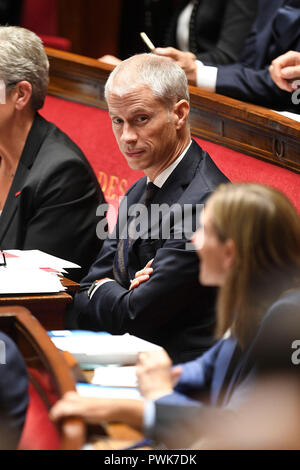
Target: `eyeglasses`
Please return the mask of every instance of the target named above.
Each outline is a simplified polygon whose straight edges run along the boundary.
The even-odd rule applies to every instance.
[[[0,266],[7,266],[7,264],[5,255],[4,251],[0,250],[1,258],[2,256],[2,261],[0,262]]]

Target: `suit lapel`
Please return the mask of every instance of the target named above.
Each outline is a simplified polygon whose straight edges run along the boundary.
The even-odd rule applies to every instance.
[[[22,191],[25,182],[39,150],[49,129],[49,123],[37,114],[35,118],[27,138],[17,169],[14,179],[5,204],[3,210],[0,221],[0,246],[9,227],[13,220],[18,206]]]

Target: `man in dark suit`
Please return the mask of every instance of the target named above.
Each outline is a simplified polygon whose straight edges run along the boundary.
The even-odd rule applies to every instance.
[[[284,110],[299,113],[299,107],[293,104],[289,93],[279,89],[271,79],[268,68],[273,59],[290,50],[300,51],[300,10],[298,0],[259,0],[258,5],[257,15],[249,35],[246,40],[240,56],[237,62],[233,64],[212,66],[201,63],[196,63],[195,57],[190,57],[189,61],[184,64],[189,80],[201,88],[244,101],[249,102],[279,110]],[[163,49],[156,49],[155,53],[167,55]],[[174,58],[179,63],[179,59]]]
[[[213,2],[209,0],[179,0],[177,8],[175,8],[166,32],[163,43],[153,43],[157,46],[173,47],[179,51],[189,51],[196,56],[196,58],[206,64],[226,64],[238,61],[239,56],[256,15],[257,9],[257,0],[249,2],[245,2],[245,0],[214,0]]]
[[[49,74],[49,64],[41,40],[33,33],[20,27],[0,27],[0,81],[5,84],[6,91],[4,103],[0,104],[0,248],[5,249],[38,249],[80,265],[82,269],[75,269],[67,275],[73,279],[78,281],[86,274],[102,245],[102,240],[97,239],[96,228],[99,219],[96,215],[98,205],[105,201],[94,172],[80,149],[63,132],[40,116],[38,112],[42,107],[47,93]]]
[[[198,286],[198,266],[196,253],[189,244],[189,238],[197,225],[199,212],[212,190],[227,179],[215,165],[210,156],[197,145],[191,138],[188,122],[189,110],[189,97],[186,77],[182,69],[169,59],[149,54],[142,54],[123,61],[112,73],[106,85],[106,96],[114,134],[121,150],[131,168],[144,171],[146,176],[138,181],[129,189],[121,203],[115,231],[104,243],[98,258],[81,284],[81,291],[75,295],[74,314],[78,317],[79,327],[121,334],[127,332],[165,347],[174,361],[186,361],[202,354],[213,343],[215,289]],[[147,181],[154,183],[156,190],[151,202],[151,217],[143,211]],[[134,284],[130,282],[142,270]],[[148,268],[152,274],[148,280]],[[165,213],[159,215],[159,208]],[[151,268],[146,266],[152,260]],[[145,218],[138,214],[139,209]]]

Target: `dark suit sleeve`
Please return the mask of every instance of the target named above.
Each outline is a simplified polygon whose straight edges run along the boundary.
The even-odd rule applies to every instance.
[[[155,338],[162,327],[166,324],[180,312],[185,311],[188,303],[194,299],[196,303],[201,297],[202,288],[198,283],[198,258],[194,250],[186,250],[187,239],[169,239],[160,247],[156,247],[156,241],[159,245],[160,240],[155,240],[145,243],[145,249],[149,249],[149,255],[147,261],[154,257],[153,267],[154,271],[149,280],[132,291],[126,289],[116,282],[108,282],[99,287],[89,302],[86,290],[75,296],[74,308],[79,314],[79,323],[80,327],[107,331],[114,334],[121,334],[128,332],[139,337]],[[112,265],[116,244],[112,240],[108,240],[103,244],[102,255],[92,268],[88,276],[84,281],[83,290],[94,280],[104,277],[112,277]],[[201,323],[201,311],[200,313],[199,324]]]
[[[0,449],[5,450],[16,449],[24,425],[28,401],[28,380],[25,363],[23,359],[12,340],[2,333],[0,333],[0,348],[1,352],[0,375]]]
[[[195,252],[186,252],[179,242],[166,242],[166,245],[158,250],[152,265],[154,271],[149,280],[132,291],[127,290],[116,282],[110,282],[103,285],[97,290],[89,303],[83,323],[87,326],[105,330],[115,334],[122,334],[126,332],[140,336],[144,336],[148,332],[165,324],[172,315],[183,309],[189,296],[195,296],[195,290],[200,289],[197,280],[198,261]]]
[[[229,0],[227,2],[218,40],[215,47],[203,53],[197,54],[197,59],[208,65],[211,64],[225,65],[237,61],[243,46],[245,40],[249,32],[256,15],[257,9],[257,1],[246,2],[243,0]]]
[[[222,67],[218,67],[217,81],[216,88],[216,93],[222,94],[242,101],[249,102],[262,106],[278,110],[288,110],[295,113],[299,113],[299,106],[292,104],[292,94],[281,90],[275,85],[271,78],[267,67],[263,69],[257,70],[238,64],[234,64]]]
[[[22,212],[30,215],[24,235],[23,249],[39,249],[82,266],[81,270],[74,270],[69,277],[78,280],[85,274],[97,255],[102,245],[102,241],[97,237],[96,229],[102,218],[95,215],[99,204],[104,203],[104,198],[96,179],[84,162],[77,158],[72,158],[72,151],[66,148],[48,149],[50,160],[52,151],[70,153],[70,159],[66,158],[61,162],[49,167],[40,173],[38,186],[34,188],[36,193],[26,196],[27,187],[23,190],[22,197],[26,206],[32,204],[34,209],[28,207]]]

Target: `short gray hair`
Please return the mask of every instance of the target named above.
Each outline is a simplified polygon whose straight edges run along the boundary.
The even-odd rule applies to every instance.
[[[161,100],[168,107],[183,99],[190,102],[187,78],[185,73],[182,68],[175,63],[172,59],[149,53],[135,55],[121,62],[111,73],[105,85],[105,95],[106,101],[114,86],[115,78],[122,76],[122,87],[117,89],[119,93],[125,93],[131,89],[144,85],[150,88],[154,96]]]
[[[23,80],[28,81],[32,87],[31,105],[34,110],[42,109],[47,92],[49,81],[49,62],[41,40],[36,34],[24,28],[13,26],[0,26],[0,77],[4,82],[8,90],[12,86]]]

